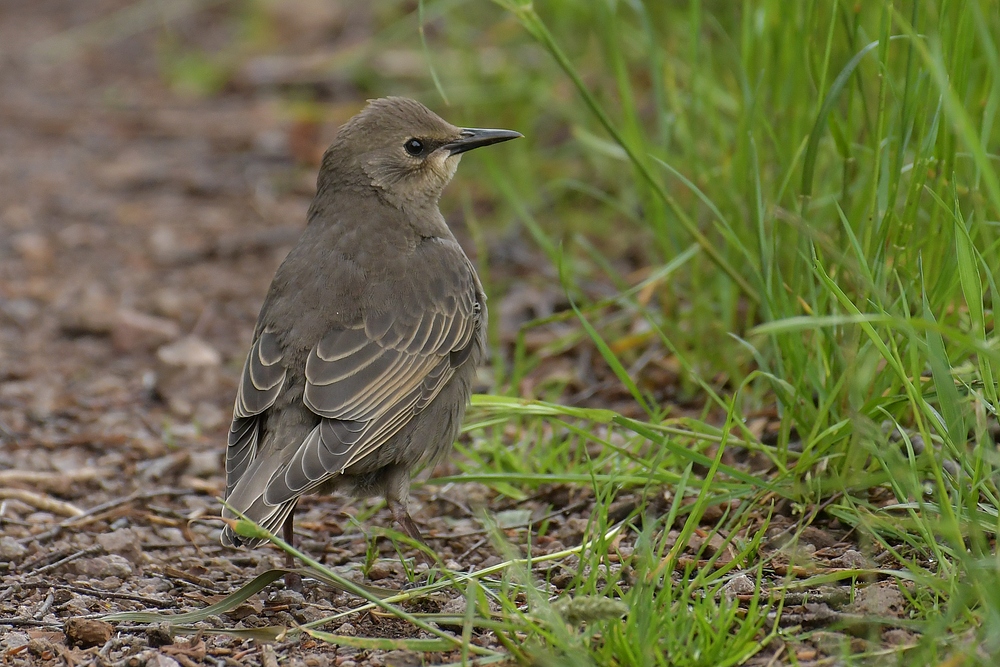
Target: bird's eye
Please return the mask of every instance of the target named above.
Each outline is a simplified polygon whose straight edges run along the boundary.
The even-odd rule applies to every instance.
[[[424,143],[415,138],[411,138],[404,144],[404,148],[409,155],[414,156],[420,155],[424,149]]]

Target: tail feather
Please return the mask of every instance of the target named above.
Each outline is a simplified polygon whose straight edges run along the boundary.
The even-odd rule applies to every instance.
[[[297,498],[275,506],[265,505],[261,496],[244,514],[270,533],[277,535],[289,514],[295,507]],[[238,535],[227,525],[223,530],[221,538],[223,545],[231,547],[245,546],[249,548],[256,548],[268,540],[256,538],[248,538]],[[227,508],[222,514],[228,518],[236,518]]]
[[[288,515],[294,509],[298,497],[279,504],[267,504],[264,500],[264,492],[268,481],[274,472],[283,465],[279,456],[269,456],[254,460],[227,496],[226,501],[227,505],[223,508],[222,517],[234,519],[239,518],[238,512],[273,534],[277,534]],[[222,532],[222,543],[226,546],[247,546],[253,549],[266,541],[262,539],[250,539],[238,535],[227,525]]]

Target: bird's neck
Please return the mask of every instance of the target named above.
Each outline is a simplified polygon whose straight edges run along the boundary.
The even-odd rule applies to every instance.
[[[362,183],[328,182],[321,185],[309,210],[308,219],[310,227],[328,227],[352,218],[364,221],[362,225],[374,235],[385,237],[454,238],[438,207],[436,199],[394,198],[378,187]]]

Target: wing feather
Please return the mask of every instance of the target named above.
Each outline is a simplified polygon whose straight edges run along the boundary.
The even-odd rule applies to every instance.
[[[362,326],[361,328],[335,329],[323,337],[316,347],[317,356],[324,361],[332,362],[351,355],[357,352],[366,346],[371,341]]]
[[[245,362],[238,388],[226,452],[227,498],[256,456],[259,445],[262,414],[275,403],[288,372],[282,364],[283,356],[276,334],[265,330],[254,342]]]
[[[226,462],[227,484],[227,497],[246,470],[256,453],[259,436],[258,419],[253,417],[235,419],[232,424],[228,439]]]
[[[305,360],[299,370],[284,367],[288,362],[277,335],[266,330],[256,339],[244,366],[227,451],[227,497],[244,474],[256,477],[243,483],[236,493],[275,529],[298,497],[371,456],[394,437],[441,392],[458,368],[468,362],[483,320],[482,291],[471,264],[462,255],[460,263],[453,260],[461,251],[452,243],[432,239],[423,260],[432,270],[432,279],[420,284],[373,284],[360,320],[331,327],[308,351],[302,350]],[[268,443],[266,453],[258,453],[261,439],[274,427],[264,425],[290,372],[294,381],[303,380],[301,402],[320,420],[299,443]]]
[[[481,289],[470,264],[465,264],[462,271],[444,272],[433,281],[423,298],[401,304],[394,319],[385,315],[390,309],[375,311],[356,327],[329,331],[309,354],[305,366],[306,383],[302,400],[308,408],[323,419],[280,468],[274,470],[263,497],[268,505],[284,503],[367,458],[398,434],[410,420],[433,400],[454,374],[455,369],[468,361],[480,323]]]
[[[392,362],[392,358],[386,355],[386,350],[377,345],[366,344],[350,353],[341,355],[334,359],[324,359],[319,353],[318,346],[308,357],[305,370],[306,378],[311,385],[318,387],[332,385],[360,373],[364,373],[369,366],[376,365],[375,369],[369,372],[380,373],[378,363],[384,364]],[[328,335],[324,340],[332,336]]]

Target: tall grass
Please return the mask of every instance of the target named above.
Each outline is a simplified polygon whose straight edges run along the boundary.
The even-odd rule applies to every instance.
[[[538,139],[515,148],[513,175],[496,185],[512,213],[560,266],[570,295],[577,281],[610,266],[589,256],[581,237],[613,256],[625,237],[643,247],[650,266],[666,264],[693,246],[693,254],[643,304],[624,294],[615,307],[645,321],[652,332],[647,345],[619,355],[612,351],[630,321],[578,302],[580,327],[655,425],[668,423],[651,392],[625,370],[651,346],[676,357],[709,407],[705,419],[717,428],[724,407],[723,442],[758,407],[776,403],[782,419],[778,442],[765,448],[778,470],[769,485],[807,508],[820,506],[896,556],[902,577],[919,585],[911,611],[923,634],[906,658],[920,664],[971,664],[996,657],[1000,618],[994,538],[998,525],[995,366],[1000,358],[992,333],[997,284],[1000,195],[997,173],[1000,15],[990,2],[772,2],[497,2],[506,12],[489,28],[504,59],[506,76],[476,83],[461,102],[484,116],[493,96],[506,102],[489,109]],[[541,471],[558,480],[560,465],[544,463],[565,444],[554,432],[538,442],[480,441],[489,453],[513,445],[517,464],[500,466],[515,484]],[[639,460],[608,446],[609,467],[651,478],[686,464],[667,443],[684,441],[636,432],[628,447],[650,441],[667,451]],[[734,476],[684,477],[699,494],[733,493]],[[738,514],[752,511],[763,485],[746,484],[735,495],[744,499]],[[888,509],[869,502],[869,489],[888,488],[897,503]],[[474,29],[454,10],[444,16],[451,35]],[[515,363],[505,377],[512,392],[523,370]],[[548,139],[557,125],[570,129],[561,142]],[[655,652],[634,658],[637,664],[662,662]],[[508,28],[512,16],[533,42]],[[600,470],[604,460],[569,462]],[[650,610],[668,620],[671,603]],[[503,460],[478,455],[481,467]],[[711,451],[688,440],[687,451]]]

